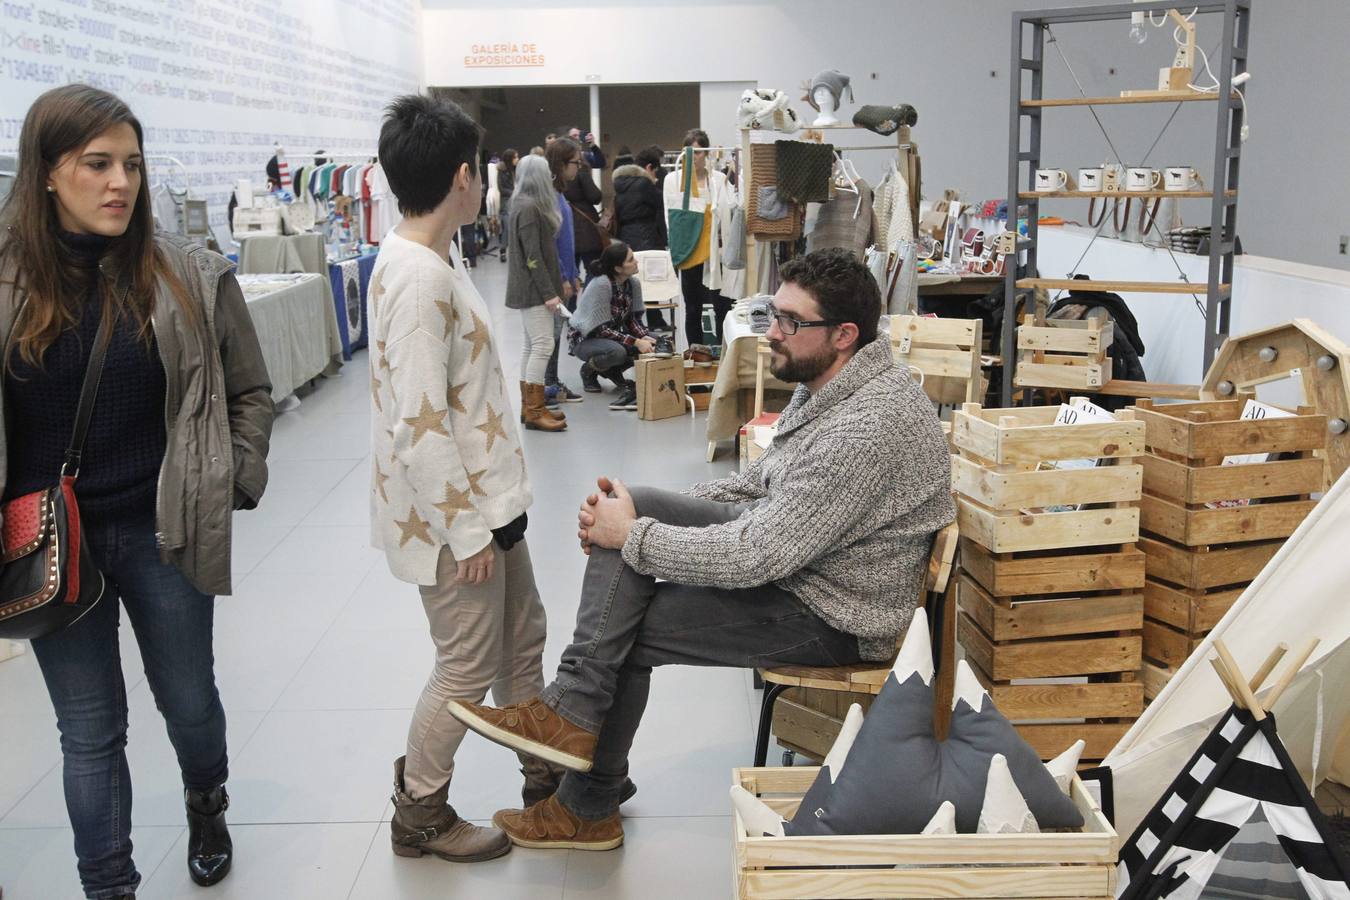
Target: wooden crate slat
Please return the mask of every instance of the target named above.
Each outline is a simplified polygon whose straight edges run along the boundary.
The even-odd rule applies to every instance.
[[[1050,506],[1123,502],[1137,500],[1141,497],[1144,471],[1140,465],[1116,465],[1082,469],[1001,472],[984,467],[969,459],[954,455],[952,459],[953,489],[995,510],[1012,510]]]
[[[960,576],[958,599],[961,608],[977,622],[985,633],[995,641],[1003,641],[1134,630],[1142,628],[1144,601],[1142,594],[1107,595],[1082,598],[1061,598],[1020,603],[994,598],[964,571]]]
[[[1055,426],[1054,421],[1059,408],[1043,407],[1004,409],[983,409],[977,404],[967,404],[954,413],[952,434],[955,445],[995,464],[1035,464],[1040,462],[1067,459],[1133,457],[1143,452],[1144,426],[1139,422],[1089,423]]]
[[[1112,889],[1108,872],[1104,867],[1053,866],[1037,867],[995,866],[983,868],[935,867],[924,866],[910,869],[865,869],[849,871],[777,871],[749,870],[742,875],[742,897],[755,900],[790,900],[801,897],[862,898],[888,897],[903,900],[918,898],[1004,897],[1009,898],[1058,898],[1107,897]]]
[[[1158,581],[1148,580],[1143,595],[1144,614],[1150,618],[1172,626],[1194,636],[1202,635],[1212,629],[1244,591],[1245,586],[1207,593],[1182,590]]]
[[[1297,459],[1229,466],[1193,466],[1147,453],[1138,457],[1149,492],[1185,504],[1196,504],[1235,499],[1251,499],[1310,494],[1321,490],[1325,472],[1325,461],[1317,458]]]
[[[1144,686],[1137,682],[1120,683],[989,685],[988,689],[995,705],[1004,716],[1010,719],[1095,718],[1136,718],[1143,712]]]
[[[1138,539],[1141,518],[1139,508],[1115,508],[1001,515],[963,496],[958,496],[958,521],[961,532],[991,551],[998,553],[1131,543]]]
[[[1140,504],[1140,524],[1143,529],[1189,546],[1263,540],[1289,537],[1317,503],[1312,500],[1297,500],[1268,503],[1254,503],[1246,506],[1211,509],[1207,508],[1193,509],[1150,494],[1144,494]]]
[[[1132,672],[1137,670],[1141,661],[1142,647],[1141,638],[1137,635],[1040,640],[995,644],[968,615],[962,614],[958,622],[959,640],[969,659],[995,681],[1009,681],[1018,679]]]
[[[1145,657],[1173,668],[1179,667],[1202,641],[1204,637],[1192,637],[1161,622],[1146,618],[1143,627],[1143,644]]]
[[[1143,587],[1145,579],[1145,555],[1134,547],[1128,546],[1117,552],[1100,552],[1066,555],[1048,555],[1025,557],[998,557],[964,535],[960,540],[961,566],[987,591],[997,597],[1090,591],[1135,590]]]
[[[1076,320],[1068,327],[1057,325],[1036,326],[1032,325],[1020,325],[1017,330],[1017,346],[1019,350],[1034,350],[1085,354],[1093,356],[1097,362],[1104,361],[1106,351],[1114,341],[1114,323],[1109,321],[1096,329],[1088,327],[1088,321]]]
[[[1146,427],[1146,443],[1149,448],[1189,459],[1237,454],[1305,451],[1325,449],[1327,440],[1326,415],[1302,414],[1289,417],[1254,420],[1240,420],[1245,399],[1158,405],[1142,398],[1132,412]]]
[[[1046,354],[1042,360],[1036,361],[1029,355],[1024,357],[1020,356],[1014,375],[1014,384],[1019,387],[1041,387],[1065,390],[1087,390],[1097,388],[1110,381],[1113,376],[1113,363],[1109,358],[1099,362],[1080,357],[1054,356]]]
[[[1150,702],[1158,696],[1175,673],[1174,669],[1145,660],[1140,669],[1140,678],[1144,691],[1145,699]]]
[[[1132,721],[1057,724],[1045,723],[1015,723],[1014,727],[1043,760],[1053,759],[1080,738],[1087,744],[1083,752],[1082,760],[1101,760],[1111,751],[1132,725]]]
[[[1249,543],[1230,547],[1208,546],[1189,548],[1147,535],[1141,535],[1137,546],[1145,555],[1145,564],[1148,576],[1194,590],[1200,590],[1253,581],[1283,544],[1282,540]]]

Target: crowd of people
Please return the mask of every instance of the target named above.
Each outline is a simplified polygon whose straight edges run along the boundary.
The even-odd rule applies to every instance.
[[[372,275],[369,308],[371,407],[369,502],[372,540],[397,580],[417,587],[436,657],[393,768],[392,853],[469,862],[497,858],[513,848],[612,850],[625,840],[620,805],[636,794],[627,760],[657,666],[833,666],[890,659],[912,616],[933,535],[954,518],[947,444],[931,403],[878,336],[880,288],[865,266],[845,250],[819,250],[784,264],[767,334],[773,376],[798,385],[771,448],[746,470],[678,493],[634,486],[602,474],[570,523],[537,522],[532,541],[578,540],[587,558],[572,641],[549,682],[542,667],[547,625],[526,539],[533,491],[488,308],[452,243],[479,216],[483,177],[480,126],[450,101],[409,94],[390,104],[379,135],[379,156],[404,219],[383,238]],[[153,231],[142,125],[118,97],[74,84],[44,93],[24,118],[17,184],[0,217],[0,495],[5,507],[59,494],[66,519],[81,524],[88,564],[106,590],[82,619],[43,624],[43,604],[5,608],[10,628],[24,623],[57,717],[67,808],[86,897],[132,899],[142,879],[132,858],[127,694],[118,649],[119,610],[125,609],[183,778],[188,871],[196,885],[211,886],[229,875],[236,854],[228,829],[226,718],[214,678],[214,595],[231,593],[231,515],[263,501],[273,412],[268,374],[239,284],[223,256]],[[662,343],[645,314],[633,250],[661,240],[659,156],[644,150],[620,168],[619,240],[595,250],[577,240],[574,204],[595,213],[578,175],[604,159],[570,136],[507,166],[507,306],[519,310],[526,337],[520,387],[525,428],[560,432],[566,417],[546,409],[547,375],[567,308],[569,351],[582,359],[587,391],[609,378],[628,397],[627,366]],[[515,750],[522,764],[521,808],[498,811],[489,827],[461,819],[448,799],[457,751],[469,729]],[[704,163],[707,135],[695,130],[685,139],[693,165],[664,176],[663,197],[697,187],[711,215],[730,191]],[[684,270],[686,305],[718,302],[717,226],[704,229],[703,264]]]

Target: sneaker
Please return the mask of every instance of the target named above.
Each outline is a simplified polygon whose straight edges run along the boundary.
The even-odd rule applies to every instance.
[[[557,399],[562,402],[569,402],[574,403],[583,401],[583,396],[572,392],[563,382],[558,382],[556,386],[557,395]]]
[[[559,409],[560,399],[558,395],[559,389],[557,385],[550,385],[545,387],[545,407],[551,410],[555,410]]]
[[[599,373],[587,363],[581,367],[580,374],[582,380],[584,393],[602,393],[602,387],[599,382]]]
[[[663,336],[657,336],[655,342],[655,348],[653,354],[656,358],[673,358],[675,350],[673,342],[669,337]]]
[[[621,393],[609,406],[610,411],[638,410],[637,394],[635,386],[630,384]]]
[[[461,700],[450,700],[446,708],[455,718],[480,735],[509,748],[578,772],[591,771],[598,736],[568,721],[537,697],[524,703],[496,708]]]
[[[583,819],[569,812],[554,795],[524,810],[500,810],[493,817],[493,823],[505,833],[515,845],[533,849],[567,849],[601,851],[614,849],[622,845],[624,838],[622,822],[618,811],[600,820]]]

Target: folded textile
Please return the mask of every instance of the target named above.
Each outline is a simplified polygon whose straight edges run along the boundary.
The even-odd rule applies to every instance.
[[[893,135],[902,125],[913,126],[917,121],[917,114],[913,106],[906,103],[894,106],[866,105],[859,108],[853,116],[853,124],[885,136]]]

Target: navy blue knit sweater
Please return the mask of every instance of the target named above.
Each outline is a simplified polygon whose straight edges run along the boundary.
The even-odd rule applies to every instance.
[[[104,521],[153,514],[159,470],[166,450],[165,415],[166,377],[156,344],[139,336],[135,319],[124,315],[116,324],[110,342],[76,489],[83,517]],[[16,346],[10,354],[10,369],[4,373],[8,467],[4,500],[55,485],[73,427],[81,388],[99,323],[98,261],[110,242],[106,237],[62,233],[61,239],[79,266],[87,272],[88,288],[79,323],[63,332],[47,350],[39,368],[22,361]]]

